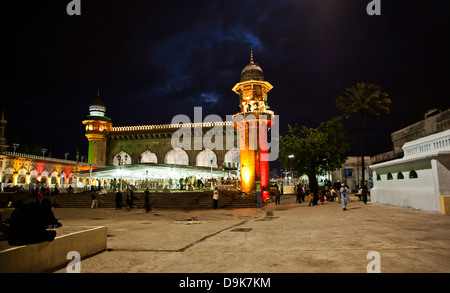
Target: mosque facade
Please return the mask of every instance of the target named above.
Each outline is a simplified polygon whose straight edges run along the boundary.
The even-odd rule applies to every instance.
[[[271,124],[271,120],[274,115],[267,103],[267,94],[273,87],[269,82],[265,81],[262,69],[253,60],[253,54],[251,54],[250,62],[241,72],[241,79],[232,89],[239,97],[239,104],[240,112],[234,115],[232,121],[202,122],[155,125],[121,126],[114,126],[112,120],[106,116],[106,104],[101,100],[99,92],[93,102],[89,106],[89,114],[83,122],[85,126],[85,134],[89,142],[88,163],[101,166],[120,166],[140,164],[162,164],[201,167],[208,167],[212,169],[233,170],[239,170],[243,183],[242,189],[247,192],[254,192],[257,177],[262,178],[261,187],[267,186],[269,176],[267,154],[267,145],[260,145],[260,139],[255,145],[249,146],[249,137],[252,132],[257,133],[260,126],[269,131]]]

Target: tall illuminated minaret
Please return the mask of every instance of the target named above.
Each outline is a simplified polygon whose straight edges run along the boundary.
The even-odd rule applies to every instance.
[[[2,114],[0,122],[0,152],[3,151],[4,151],[9,147],[6,143],[5,133],[5,129],[7,124],[7,122],[4,117],[4,110],[2,110]]]
[[[253,55],[251,51],[250,62],[241,72],[241,80],[231,89],[239,95],[239,104],[241,111],[233,116],[234,127],[238,130],[239,139],[240,157],[241,187],[242,191],[248,193],[255,192],[257,176],[259,177],[262,191],[269,184],[269,169],[267,141],[267,137],[260,137],[260,133],[266,133],[271,124],[271,119],[274,114],[269,108],[267,101],[267,94],[273,87],[270,83],[264,80],[264,75],[262,69],[253,60]],[[263,201],[268,198],[268,192],[262,192]]]
[[[98,90],[96,99],[89,105],[89,115],[87,115],[87,119],[81,122],[85,125],[85,134],[89,142],[88,157],[88,163],[96,165],[106,165],[106,149],[107,137],[111,128],[112,124],[111,119],[105,116],[106,110],[106,106],[99,96],[99,90]]]

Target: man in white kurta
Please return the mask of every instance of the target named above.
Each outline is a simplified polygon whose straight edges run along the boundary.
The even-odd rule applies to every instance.
[[[343,208],[343,210],[346,210],[346,205],[349,203],[348,190],[343,183],[342,186],[340,189],[341,197]]]

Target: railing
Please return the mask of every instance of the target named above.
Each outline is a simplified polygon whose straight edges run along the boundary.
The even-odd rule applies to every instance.
[[[272,118],[273,115],[274,117],[274,112],[270,110],[261,111],[257,110],[253,111],[245,111],[238,113],[234,115],[233,114],[233,119],[236,117],[241,116],[246,117],[246,116],[254,114],[255,115],[265,115],[269,116],[267,117],[268,119]]]
[[[135,131],[152,130],[166,129],[183,128],[207,127],[222,126],[232,126],[234,122],[230,121],[221,121],[217,122],[200,122],[190,123],[170,124],[152,125],[130,126],[111,127],[111,132]]]
[[[448,130],[443,132],[425,137],[421,139],[407,143],[403,147],[405,157],[412,156],[422,155],[428,153],[439,150],[446,150],[450,151],[450,130]]]
[[[43,156],[35,155],[21,153],[15,152],[5,151],[0,153],[2,155],[6,155],[11,156],[20,157],[37,160],[41,160],[57,162],[62,163],[75,164],[79,164],[90,165],[87,163],[77,162],[77,161],[61,159],[48,157]]]

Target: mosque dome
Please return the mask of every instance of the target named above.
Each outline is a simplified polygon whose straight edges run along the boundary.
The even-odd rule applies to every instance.
[[[260,66],[257,65],[253,60],[253,55],[251,52],[251,56],[250,63],[246,66],[245,66],[241,73],[241,82],[252,80],[257,80],[262,81],[264,80],[264,76],[263,71]]]

